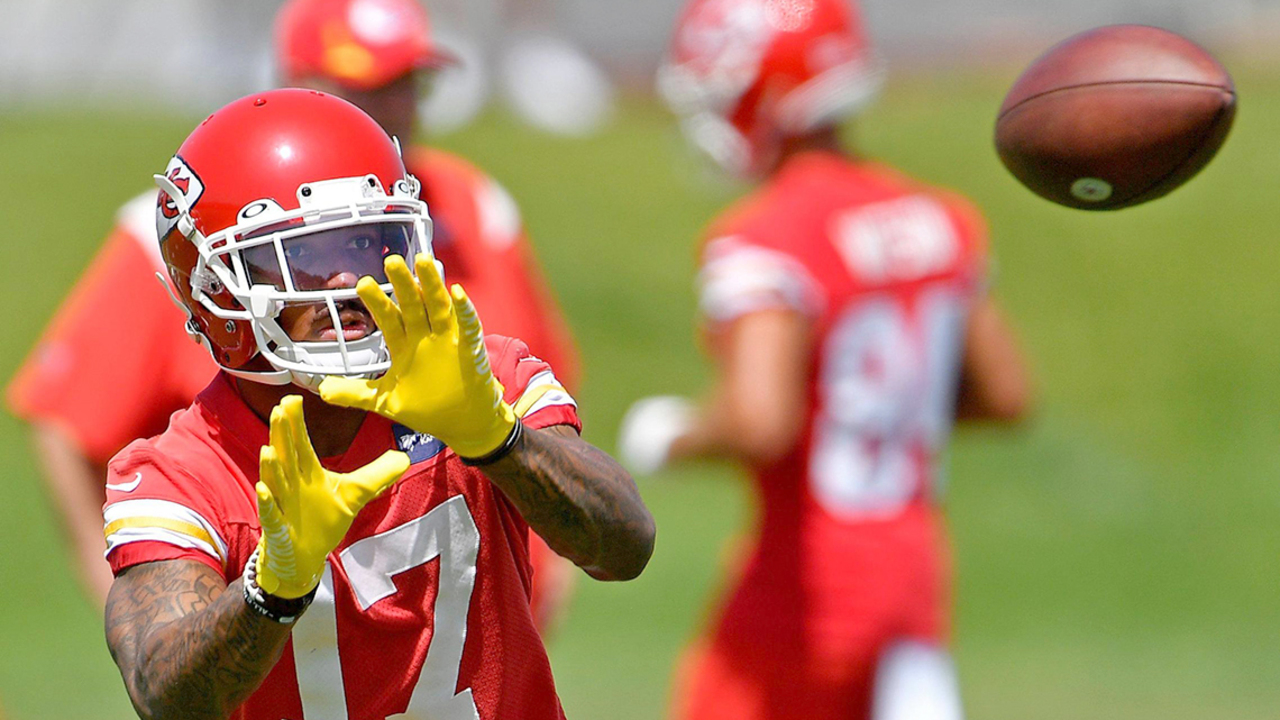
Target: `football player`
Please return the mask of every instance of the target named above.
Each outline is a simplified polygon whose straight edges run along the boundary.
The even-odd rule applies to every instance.
[[[10,386],[8,404],[17,415],[31,422],[33,445],[73,542],[82,578],[98,601],[104,599],[112,577],[102,558],[101,511],[106,460],[131,440],[161,433],[172,413],[187,406],[216,372],[206,352],[187,338],[180,313],[153,275],[165,271],[154,238],[154,191],[125,204],[113,233]],[[576,387],[579,365],[573,340],[534,260],[516,204],[499,183],[460,157],[414,144],[405,155],[410,172],[419,179],[435,225],[434,247],[451,280],[463,282],[490,330],[522,338],[537,355],[546,359],[569,389]],[[450,64],[451,57],[433,42],[429,19],[416,0],[291,0],[277,14],[275,47],[282,83],[323,89],[358,104],[403,142],[414,136],[418,100],[432,73]],[[574,576],[571,567],[535,538],[532,545],[537,571],[534,602],[540,625],[547,626],[563,610]],[[129,326],[131,342],[119,342],[118,324]],[[100,321],[106,312],[118,319],[115,327]]]
[[[858,155],[840,140],[839,123],[869,103],[881,82],[882,70],[855,11],[843,0],[693,0],[679,20],[658,84],[692,141],[727,169],[760,180],[759,188],[712,223],[700,253],[699,303],[719,377],[703,403],[668,396],[641,400],[624,418],[619,446],[633,470],[648,473],[689,458],[732,458],[751,468],[759,508],[753,536],[711,626],[689,653],[677,681],[673,717],[691,720],[769,720],[800,719],[951,720],[962,716],[956,680],[948,651],[949,577],[947,543],[938,504],[945,447],[954,417],[1015,422],[1027,412],[1030,391],[1023,359],[995,301],[987,293],[987,248],[982,218],[968,202]]]
[[[105,518],[109,562],[116,575],[105,608],[107,641],[140,716],[278,720],[282,718],[564,718],[529,605],[530,577],[527,544],[531,528],[595,579],[626,580],[640,574],[652,551],[654,527],[629,475],[608,456],[580,439],[576,404],[550,367],[519,340],[483,334],[475,307],[460,284],[447,289],[432,251],[432,222],[395,143],[373,119],[343,100],[318,91],[288,88],[247,96],[215,112],[191,133],[160,176],[156,219],[161,251],[194,333],[221,369],[208,386],[158,437],[133,442],[109,463]]]

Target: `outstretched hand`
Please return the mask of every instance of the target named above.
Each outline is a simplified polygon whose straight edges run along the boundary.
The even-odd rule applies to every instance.
[[[492,373],[484,343],[483,331],[474,307],[460,284],[447,290],[432,258],[422,253],[415,258],[416,280],[401,256],[393,255],[385,259],[386,275],[394,289],[395,301],[388,297],[372,277],[362,277],[355,288],[382,332],[391,357],[391,368],[376,380],[330,377],[323,381],[318,390],[325,402],[375,412],[416,431],[437,437],[464,458],[483,457],[503,445],[516,427],[516,415],[503,398],[503,389]]]
[[[270,415],[270,441],[260,452],[260,481],[255,485],[262,531],[257,558],[257,585],[268,594],[290,599],[307,595],[320,581],[327,556],[343,539],[357,514],[366,504],[394,483],[409,467],[409,458],[403,452],[389,451],[367,465],[347,474],[331,472],[322,466],[311,444],[305,424],[301,396],[292,395],[284,397]]]

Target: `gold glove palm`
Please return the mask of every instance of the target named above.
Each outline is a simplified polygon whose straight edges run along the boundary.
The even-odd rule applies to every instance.
[[[260,479],[256,487],[262,535],[259,542],[256,575],[257,585],[268,594],[291,599],[307,595],[320,581],[327,556],[343,539],[357,514],[365,505],[397,480],[409,466],[409,458],[402,452],[389,451],[364,467],[347,474],[331,472],[322,466],[311,444],[304,421],[301,396],[286,396],[273,410],[270,419],[270,441],[260,452]]]

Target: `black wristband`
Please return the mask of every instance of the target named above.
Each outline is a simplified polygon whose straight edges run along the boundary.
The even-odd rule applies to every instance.
[[[524,431],[524,425],[520,419],[516,418],[515,423],[509,435],[499,447],[487,454],[476,458],[470,458],[459,455],[459,459],[463,464],[474,467],[486,465],[497,461],[509,455],[522,438]]]
[[[267,593],[260,588],[256,581],[256,564],[259,550],[255,549],[246,566],[243,578],[243,594],[246,604],[257,613],[277,623],[288,624],[295,622],[313,601],[318,588],[313,588],[307,595],[294,599],[281,598]]]

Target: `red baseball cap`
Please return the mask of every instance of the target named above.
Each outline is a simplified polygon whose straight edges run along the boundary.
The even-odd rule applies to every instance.
[[[456,58],[433,43],[427,12],[417,0],[288,0],[277,15],[275,31],[279,68],[286,80],[314,77],[322,77],[354,90],[371,90],[386,84],[412,70],[439,68],[456,62]]]

